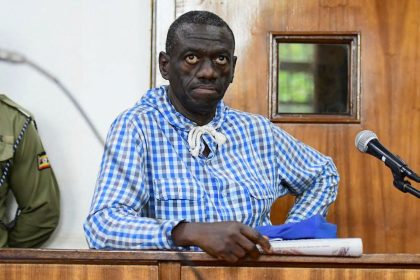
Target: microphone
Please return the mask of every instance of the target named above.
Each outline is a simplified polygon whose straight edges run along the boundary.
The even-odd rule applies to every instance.
[[[24,63],[26,62],[26,58],[22,55],[18,53],[10,51],[4,49],[0,49],[0,61],[3,61],[11,63]]]
[[[358,150],[363,153],[367,153],[383,161],[393,172],[409,178],[417,182],[420,182],[420,177],[416,173],[409,169],[406,163],[401,159],[397,156],[393,154],[384,147],[380,143],[376,134],[371,131],[367,130],[363,130],[357,134],[355,140],[355,144]]]

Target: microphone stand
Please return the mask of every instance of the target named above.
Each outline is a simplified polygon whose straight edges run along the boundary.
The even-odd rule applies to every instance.
[[[405,193],[409,193],[413,195],[418,198],[420,198],[420,191],[415,188],[411,186],[410,182],[406,180],[404,180],[405,174],[403,174],[399,172],[392,171],[393,177],[394,178],[393,183],[396,188]]]

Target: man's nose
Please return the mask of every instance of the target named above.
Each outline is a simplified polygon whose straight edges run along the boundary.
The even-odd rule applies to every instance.
[[[197,78],[208,79],[213,79],[217,78],[217,71],[213,62],[211,59],[205,59],[201,64],[199,69],[198,70],[197,74]]]

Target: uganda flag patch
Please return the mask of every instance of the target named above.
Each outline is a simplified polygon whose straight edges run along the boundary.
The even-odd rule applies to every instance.
[[[41,152],[43,153],[38,154],[38,170],[43,170],[51,167],[50,164],[47,154],[45,152]]]

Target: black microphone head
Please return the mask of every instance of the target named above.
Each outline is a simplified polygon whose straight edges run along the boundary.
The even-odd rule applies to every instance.
[[[365,153],[368,149],[368,144],[371,140],[378,139],[377,135],[371,131],[367,130],[362,130],[364,131],[360,131],[356,136],[355,141],[355,145],[359,151]]]

